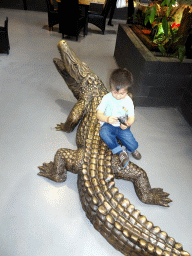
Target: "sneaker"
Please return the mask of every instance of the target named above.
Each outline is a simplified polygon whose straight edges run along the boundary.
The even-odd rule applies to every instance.
[[[142,159],[141,158],[141,154],[136,150],[135,151],[131,153],[134,158],[138,160]]]
[[[129,161],[129,157],[127,152],[123,151],[119,154],[119,158],[121,163],[123,167],[127,167],[125,166],[127,165]]]

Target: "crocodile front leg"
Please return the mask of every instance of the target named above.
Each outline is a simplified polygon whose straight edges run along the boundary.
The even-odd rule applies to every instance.
[[[81,167],[83,158],[83,154],[84,150],[82,148],[77,150],[74,150],[62,148],[56,152],[54,159],[54,162],[47,163],[43,163],[43,166],[39,166],[40,171],[38,175],[45,177],[56,182],[62,182],[66,181],[67,177],[67,171],[77,174],[80,167]]]
[[[165,192],[164,193],[162,188],[151,188],[148,177],[145,171],[141,168],[134,164],[135,163],[129,162],[129,163],[126,168],[121,167],[118,156],[114,155],[112,161],[112,170],[115,176],[115,178],[120,179],[131,181],[134,185],[135,190],[138,197],[143,203],[156,205],[160,205],[165,207],[169,207],[168,203],[172,202],[172,200],[168,198],[169,194]]]
[[[56,129],[58,131],[62,130],[63,131],[68,133],[72,132],[82,118],[85,112],[86,106],[85,100],[83,99],[84,100],[79,100],[75,105],[71,111],[65,123],[63,123],[57,124]]]

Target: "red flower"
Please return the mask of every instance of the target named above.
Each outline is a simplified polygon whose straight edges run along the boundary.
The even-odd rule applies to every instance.
[[[181,25],[179,24],[173,23],[171,26],[172,30],[173,28],[177,28]]]

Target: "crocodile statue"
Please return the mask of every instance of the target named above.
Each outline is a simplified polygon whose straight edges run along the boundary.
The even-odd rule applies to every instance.
[[[167,207],[172,200],[168,198],[169,194],[165,192],[160,188],[151,188],[146,172],[141,168],[130,161],[126,168],[121,167],[119,159],[116,155],[112,155],[111,151],[101,139],[99,135],[100,124],[96,116],[96,110],[104,95],[108,92],[101,80],[97,75],[92,72],[86,64],[80,61],[73,51],[63,39],[58,44],[58,48],[62,59],[53,58],[55,66],[76,98],[77,102],[71,111],[65,123],[58,124],[55,130],[61,130],[68,133],[73,131],[78,124],[76,140],[77,150],[62,148],[56,152],[53,162],[45,163],[39,167],[40,171],[38,174],[56,182],[62,182],[66,181],[67,175],[67,170],[78,175],[78,187],[81,203],[86,215],[96,230],[98,230],[111,245],[125,255],[130,256],[142,255],[189,256],[190,254],[183,250],[182,244],[176,242],[173,238],[168,236],[166,232],[162,231],[144,216],[125,198],[115,185],[114,179],[124,179],[133,182],[136,193],[140,200],[144,203],[164,206]]]

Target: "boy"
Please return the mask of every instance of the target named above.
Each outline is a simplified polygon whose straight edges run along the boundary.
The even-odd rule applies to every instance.
[[[137,151],[138,143],[133,136],[132,132],[130,131],[130,127],[134,122],[135,119],[134,114],[134,107],[132,99],[128,95],[128,89],[132,86],[133,82],[133,78],[132,73],[125,69],[117,69],[112,72],[109,81],[111,92],[105,95],[97,109],[97,117],[100,121],[101,128],[100,131],[100,136],[107,145],[112,150],[113,154],[118,154],[120,160],[123,167],[126,167],[129,161],[129,157],[127,152],[123,151],[121,147],[117,141],[118,138],[121,142],[132,155],[137,160],[141,159],[141,154]]]

